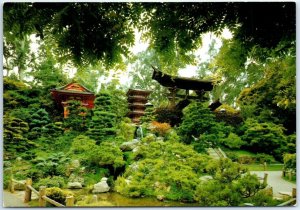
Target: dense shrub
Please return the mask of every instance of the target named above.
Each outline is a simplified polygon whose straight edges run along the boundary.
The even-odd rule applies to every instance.
[[[223,104],[214,111],[214,112],[216,116],[216,120],[220,122],[224,122],[229,125],[236,127],[240,125],[243,121],[243,119],[241,115],[239,114],[241,113],[230,106],[226,104]]]
[[[120,123],[118,127],[119,127],[117,131],[117,137],[121,138],[125,141],[128,141],[133,139],[135,134],[136,126],[132,123],[130,119],[126,117]]]
[[[52,188],[46,188],[46,196],[60,203],[65,205],[66,204],[65,201],[67,196],[74,196],[74,193],[68,190],[63,190],[59,188],[55,187],[50,187]]]
[[[225,138],[221,139],[222,144],[226,146],[231,149],[239,149],[243,144],[244,146],[245,142],[241,140],[241,138],[237,135],[236,134],[231,132],[231,134],[230,132],[227,138]]]
[[[101,92],[96,98],[94,102],[95,106],[93,112],[92,120],[91,121],[90,126],[87,133],[88,134],[90,138],[94,139],[98,145],[102,142],[101,141],[112,139],[116,137],[117,116],[113,111],[113,103],[111,94],[107,92]]]
[[[249,174],[245,168],[241,167],[241,165],[233,162],[228,159],[222,159],[219,161],[211,161],[207,167],[207,171],[212,175],[213,179],[201,183],[196,187],[195,199],[202,206],[238,206],[245,202],[246,198],[251,198],[261,191],[266,185],[261,184],[256,175]]]
[[[215,117],[212,113],[209,108],[203,106],[203,104],[194,102],[184,109],[183,112],[184,113],[183,120],[179,128],[179,134],[181,137],[183,142],[188,144],[192,142],[193,138],[191,137],[198,137],[202,134],[209,132],[210,129],[216,124]]]
[[[284,170],[290,170],[294,172],[296,172],[296,153],[294,154],[284,154],[283,158],[284,166]]]
[[[64,127],[68,129],[70,129],[74,131],[78,131],[82,132],[87,130],[89,124],[90,116],[90,112],[87,108],[82,105],[80,101],[74,100],[69,100],[68,103],[68,114],[67,118],[64,119]]]
[[[174,107],[160,107],[155,110],[155,117],[156,121],[163,123],[167,123],[171,125],[173,127],[180,124],[182,120],[182,117],[183,115],[181,110],[178,110]]]
[[[50,178],[51,177],[49,177],[41,179],[37,182],[35,182],[33,186],[35,189],[39,189],[40,186],[53,187],[63,188],[65,185],[65,181],[63,177],[59,176],[54,176]]]
[[[256,153],[263,153],[268,154],[274,156],[278,160],[282,160],[282,154],[288,149],[286,148],[287,142],[287,138],[284,134],[284,128],[281,126],[270,122],[260,123],[255,120],[251,119],[247,119],[247,120],[243,126],[244,132],[241,138],[247,142],[247,147],[252,151]]]
[[[132,197],[149,196],[161,196],[166,199],[171,200],[179,200],[189,202],[193,201],[194,190],[200,182],[198,176],[203,173],[208,157],[197,153],[189,146],[184,145],[180,143],[158,141],[149,143],[149,145],[142,145],[135,155],[140,160],[127,168],[123,176],[118,178],[115,184],[116,191],[124,195]]]
[[[274,157],[270,155],[262,153],[258,154],[256,156],[256,161],[262,164],[265,162],[269,164],[273,162],[275,162]]]
[[[111,166],[115,169],[119,167],[122,167],[125,163],[125,161],[123,159],[123,154],[119,147],[114,143],[105,141],[106,142],[102,142],[99,146],[94,148],[88,155],[91,162],[100,166]]]

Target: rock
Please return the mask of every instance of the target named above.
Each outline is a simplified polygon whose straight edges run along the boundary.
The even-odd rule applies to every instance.
[[[137,139],[133,139],[132,141],[122,143],[120,147],[121,150],[124,151],[132,151],[135,147],[136,149],[137,145],[141,142]]]
[[[95,184],[93,189],[92,193],[99,193],[108,192],[110,188],[107,183],[106,180],[107,182],[107,178],[105,177],[103,177],[99,183]]]
[[[67,187],[69,189],[82,189],[82,184],[78,182],[68,182]]]
[[[104,181],[105,182],[109,179],[105,177],[104,177],[102,178],[101,178],[100,182]]]
[[[204,176],[203,176],[199,178],[199,179],[203,181],[207,181],[213,179],[212,176],[208,175]]]
[[[79,182],[82,186],[86,185],[84,183],[84,178],[79,176],[76,176],[76,175],[72,173],[69,178],[69,182]]]
[[[18,157],[17,156],[16,161],[19,161],[19,163],[22,159],[22,157]]]
[[[157,139],[155,140],[163,142],[164,140],[164,138],[162,137],[157,137]]]
[[[164,195],[157,195],[157,199],[160,201],[163,201],[165,199]]]
[[[137,146],[131,151],[135,153],[136,152],[139,150],[139,146]]]

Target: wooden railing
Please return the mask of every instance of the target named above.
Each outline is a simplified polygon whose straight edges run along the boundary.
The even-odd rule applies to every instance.
[[[15,191],[14,186],[15,183],[22,184],[26,185],[25,186],[25,190],[24,203],[27,203],[32,200],[31,199],[32,192],[39,196],[39,206],[41,207],[45,207],[47,202],[52,204],[57,207],[63,207],[68,206],[66,207],[74,206],[74,196],[67,196],[66,199],[66,205],[64,205],[46,196],[46,187],[44,186],[40,186],[39,191],[38,191],[32,187],[32,179],[27,179],[25,183],[22,182],[11,178],[10,187],[10,191],[13,193]]]
[[[284,206],[288,206],[295,205],[297,200],[296,199],[296,188],[293,188],[292,191],[292,195],[291,199],[285,202],[278,205],[276,205],[280,207]]]

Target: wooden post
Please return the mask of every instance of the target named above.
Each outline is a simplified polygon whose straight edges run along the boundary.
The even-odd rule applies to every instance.
[[[10,176],[9,191],[12,193],[14,193],[14,189],[13,174],[13,167],[11,167],[10,170]]]
[[[282,176],[284,179],[285,175],[285,170],[283,170],[282,172]]]
[[[288,173],[289,180],[292,180],[292,172],[291,169]]]
[[[13,193],[15,192],[14,188],[14,184],[12,176],[10,179],[10,183],[9,188],[10,192]]]
[[[66,206],[74,206],[74,196],[67,196],[66,199]]]
[[[28,178],[27,180],[26,178],[25,188],[25,192],[24,203],[29,203],[27,202],[31,201],[31,196],[32,192],[30,188],[27,186],[31,186],[32,184],[32,179]]]
[[[292,191],[292,198],[296,198],[296,188],[293,188]]]
[[[264,176],[263,180],[263,184],[267,185],[267,183],[268,173],[265,173]]]
[[[265,172],[267,169],[267,163],[265,162],[263,163],[264,169]]]
[[[45,197],[46,193],[46,187],[44,186],[40,186],[39,191],[39,206],[42,207],[46,207],[46,202],[43,198],[44,195]]]

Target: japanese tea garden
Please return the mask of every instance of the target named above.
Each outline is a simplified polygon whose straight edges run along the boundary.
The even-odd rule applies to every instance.
[[[294,206],[296,200],[296,2],[149,2],[73,2],[59,3],[23,2],[3,4],[3,149],[3,205],[7,207],[52,207],[59,206],[94,207],[149,207],[156,206],[181,207]]]

